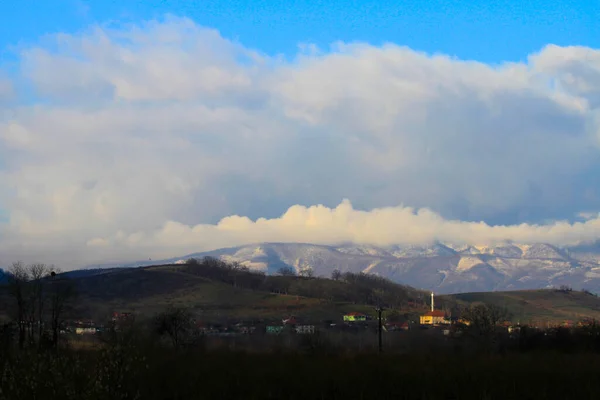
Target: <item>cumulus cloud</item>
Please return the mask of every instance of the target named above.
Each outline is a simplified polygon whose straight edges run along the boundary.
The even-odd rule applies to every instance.
[[[591,48],[546,46],[523,63],[486,64],[421,53],[392,43],[379,47],[361,43],[336,43],[329,49],[310,48],[290,60],[249,49],[185,18],[167,18],[129,26],[96,26],[77,34],[59,33],[44,43],[21,50],[19,81],[35,89],[35,100],[12,106],[0,115],[0,265],[16,258],[34,257],[75,264],[102,259],[138,258],[153,249],[162,255],[176,255],[180,248],[195,250],[265,240],[294,240],[326,242],[348,240],[377,243],[396,241],[429,241],[454,235],[458,241],[512,239],[552,241],[593,240],[594,217],[579,224],[546,222],[576,218],[580,213],[600,210],[600,102],[600,51]],[[346,202],[334,209],[289,207],[294,204],[335,206],[345,197],[368,214],[352,209]],[[407,203],[420,212],[409,208],[384,208]],[[399,223],[384,223],[381,214]],[[318,228],[305,227],[312,220]]]
[[[109,248],[143,249],[148,254],[165,257],[174,250],[184,253],[261,242],[294,242],[320,244],[358,243],[380,246],[397,245],[423,245],[438,241],[456,244],[497,244],[507,242],[527,243],[538,242],[559,245],[572,245],[597,240],[600,227],[600,217],[589,218],[584,222],[559,221],[543,225],[522,224],[509,226],[491,226],[484,222],[468,222],[444,219],[438,214],[427,209],[416,209],[402,206],[381,208],[365,211],[354,209],[349,200],[345,200],[333,209],[322,205],[307,207],[297,205],[290,207],[281,217],[269,219],[260,218],[255,221],[245,217],[235,215],[224,218],[216,224],[201,224],[192,226],[170,221],[161,228],[151,232],[136,232],[128,235],[121,231],[111,238],[94,238],[86,244],[92,248]]]
[[[15,94],[13,85],[12,81],[5,77],[0,73],[0,105],[9,101],[12,100]]]

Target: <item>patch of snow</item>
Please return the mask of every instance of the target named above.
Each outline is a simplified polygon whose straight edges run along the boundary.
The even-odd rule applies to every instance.
[[[382,262],[380,261],[375,261],[367,266],[362,272],[365,273],[370,273],[373,269],[375,267]]]
[[[267,271],[268,267],[267,263],[263,262],[257,262],[245,261],[240,263],[242,264],[242,265],[249,268],[250,270],[259,271]]]
[[[478,265],[484,264],[484,263],[480,258],[472,256],[462,256],[460,259],[456,268],[457,271],[462,272],[469,270],[474,267]]]

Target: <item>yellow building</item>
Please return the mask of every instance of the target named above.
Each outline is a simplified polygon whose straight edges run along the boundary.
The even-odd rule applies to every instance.
[[[430,325],[445,324],[449,322],[446,319],[445,313],[442,311],[437,310],[433,310],[421,316],[420,317],[420,324],[423,325]]]
[[[420,317],[420,325],[429,325],[448,324],[449,322],[444,312],[434,309],[434,294],[432,291],[431,296],[431,311],[421,316]]]

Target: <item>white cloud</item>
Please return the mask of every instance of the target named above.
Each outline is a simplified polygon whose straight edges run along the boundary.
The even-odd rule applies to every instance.
[[[508,226],[491,226],[483,222],[468,222],[444,219],[438,214],[427,209],[415,209],[403,206],[380,208],[367,211],[355,210],[349,200],[345,200],[333,209],[322,205],[307,207],[296,205],[291,207],[280,217],[271,219],[259,218],[255,222],[246,217],[234,215],[224,218],[216,224],[202,224],[191,226],[172,221],[167,222],[164,226],[151,232],[138,232],[128,235],[120,233],[110,238],[94,238],[86,244],[92,248],[112,248],[139,249],[154,257],[167,257],[178,251],[180,255],[191,252],[261,242],[293,242],[323,244],[337,244],[347,242],[385,246],[395,244],[421,244],[439,241],[460,244],[490,244],[511,241],[523,243],[538,242],[560,245],[570,245],[597,240],[600,227],[600,217],[589,218],[584,222],[559,221],[544,225],[523,224]]]
[[[0,105],[9,101],[12,100],[15,94],[13,85],[12,81],[5,77],[0,73]]]
[[[600,133],[600,51],[586,48],[549,46],[530,56],[527,63],[510,63],[494,66],[437,55],[432,56],[391,44],[380,47],[359,43],[338,43],[328,51],[311,47],[291,62],[248,49],[186,19],[168,17],[163,20],[116,28],[96,26],[81,34],[57,34],[51,42],[25,49],[20,55],[21,81],[32,84],[40,101],[10,107],[0,118],[0,216],[7,214],[10,221],[0,226],[0,265],[16,258],[39,257],[73,264],[107,258],[138,257],[153,248],[131,238],[142,238],[161,254],[176,253],[180,242],[191,250],[250,241],[304,238],[313,234],[320,243],[350,237],[376,242],[413,236],[425,241],[441,235],[437,229],[466,238],[481,225],[461,224],[453,220],[484,220],[493,225],[576,217],[579,212],[600,209],[599,155]],[[317,233],[301,229],[297,234],[280,227],[289,216],[266,225],[229,219],[248,231],[233,233],[211,225],[226,215],[274,218],[293,204],[334,206],[344,197],[363,210],[405,204],[437,212],[421,211],[417,218],[401,207],[392,216],[403,223],[360,237],[341,222]],[[558,225],[538,227],[517,225],[506,228],[480,228],[491,241],[502,235],[572,241],[578,234],[592,240],[587,227]]]

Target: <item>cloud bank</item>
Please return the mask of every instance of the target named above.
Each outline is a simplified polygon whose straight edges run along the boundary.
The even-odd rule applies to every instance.
[[[428,55],[393,43],[378,47],[363,43],[336,43],[329,49],[305,48],[292,60],[249,49],[187,19],[166,16],[163,20],[125,26],[97,26],[76,34],[59,33],[20,50],[17,75],[0,82],[0,96],[13,99],[0,111],[0,264],[31,258],[73,266],[92,261],[177,255],[180,250],[193,251],[265,240],[328,243],[347,239],[368,243],[451,241],[544,241],[558,244],[597,239],[597,217],[581,222],[561,222],[600,211],[600,49],[548,46],[529,56],[526,63],[491,65],[439,55]],[[357,211],[345,202],[336,207],[343,198],[351,199]],[[326,206],[303,208],[294,204]]]
[[[216,224],[202,224],[190,226],[170,221],[161,228],[152,232],[139,232],[128,234],[121,232],[110,238],[96,238],[88,242],[88,246],[98,248],[127,248],[142,249],[151,253],[156,249],[176,249],[182,252],[209,250],[222,247],[263,242],[295,242],[319,244],[339,244],[347,242],[383,246],[400,244],[405,245],[417,245],[428,244],[438,241],[459,244],[496,244],[508,241],[523,243],[546,243],[560,245],[572,245],[596,240],[600,231],[600,215],[583,221],[571,223],[563,221],[542,225],[525,224],[506,226],[491,226],[483,222],[468,222],[444,219],[438,214],[427,209],[415,209],[403,206],[380,208],[367,211],[355,210],[349,200],[345,200],[333,209],[322,205],[307,207],[297,205],[289,208],[281,217],[270,219],[260,218],[255,221],[245,217],[235,215],[224,218]]]

